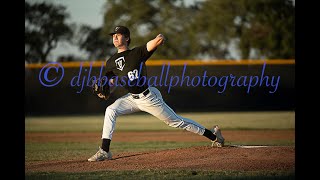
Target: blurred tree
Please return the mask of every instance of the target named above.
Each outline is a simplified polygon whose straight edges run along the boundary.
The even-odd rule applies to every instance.
[[[78,56],[77,56],[73,54],[66,54],[64,55],[59,55],[57,59],[57,62],[64,62],[79,61],[85,61],[88,59]]]
[[[160,52],[153,55],[151,59],[196,59],[200,58],[219,59],[230,59],[235,58],[250,59],[256,59],[295,58],[295,10],[294,3],[289,0],[221,0],[217,0],[197,1],[194,5],[186,6],[183,0],[118,0],[114,1],[106,1],[105,7],[104,24],[100,32],[100,39],[107,44],[98,43],[95,45],[102,45],[109,57],[113,51],[109,50],[112,46],[111,37],[107,34],[112,31],[115,26],[122,25],[129,27],[131,34],[131,47],[141,45],[154,38],[159,33],[163,33],[167,38],[166,45],[158,50]],[[97,36],[92,31],[90,39],[94,40]],[[235,57],[231,51],[238,51],[239,57]],[[97,48],[88,51],[98,51]],[[229,49],[232,45],[235,49]],[[89,41],[88,45],[82,45],[90,47]],[[108,39],[104,41],[102,39]]]
[[[236,0],[215,0],[213,1],[204,1],[200,6],[201,11],[199,11],[192,26],[199,33],[196,38],[204,42],[201,42],[199,47],[196,47],[197,51],[221,58],[226,58],[230,57],[230,51],[228,47],[231,43],[235,43],[238,47],[241,53],[241,58],[245,59],[256,58],[266,58],[270,59],[281,58],[295,58],[295,8],[293,2],[290,0]],[[214,51],[220,48],[220,54]]]
[[[30,63],[39,62],[39,63],[46,62],[50,51],[54,49],[57,45],[58,41],[65,40],[69,40],[72,36],[72,27],[66,24],[65,21],[69,16],[69,14],[65,12],[65,6],[58,6],[50,4],[42,3],[37,3],[31,4],[25,1],[25,60]]]
[[[80,28],[79,32],[77,34],[77,44],[79,45],[80,49],[86,50],[89,54],[89,60],[103,60],[108,56],[113,55],[116,51],[117,50],[113,48],[112,39],[108,38],[105,38],[102,33],[102,27],[95,28],[91,28],[91,27],[86,25],[82,25]]]
[[[132,38],[130,46],[133,47],[141,45],[154,38],[160,33],[163,33],[167,38],[166,45],[159,49],[159,53],[153,54],[152,59],[179,59],[190,58],[194,56],[191,50],[194,45],[192,41],[195,38],[189,37],[194,35],[191,32],[189,27],[192,21],[194,13],[198,9],[191,7],[185,7],[184,1],[174,0],[119,0],[115,1],[107,1],[105,5],[106,11],[104,18],[104,23],[102,31],[102,35],[106,38],[111,40],[111,37],[107,34],[112,31],[116,25],[122,25],[126,26],[130,29]]]

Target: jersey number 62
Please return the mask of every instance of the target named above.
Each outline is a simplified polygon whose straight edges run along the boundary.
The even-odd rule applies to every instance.
[[[133,70],[128,72],[128,77],[130,81],[132,81],[139,78],[138,70],[136,69]]]

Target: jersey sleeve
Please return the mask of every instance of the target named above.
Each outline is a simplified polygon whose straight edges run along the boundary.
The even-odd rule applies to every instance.
[[[137,47],[137,49],[140,55],[143,62],[147,61],[152,55],[156,50],[158,48],[156,48],[153,50],[149,52],[147,49],[147,45],[145,45]]]
[[[116,75],[114,74],[112,65],[108,62],[112,61],[110,60],[111,58],[107,60],[106,63],[105,70],[106,68],[105,75],[106,77],[107,75],[108,79],[109,79],[113,77],[114,76]]]

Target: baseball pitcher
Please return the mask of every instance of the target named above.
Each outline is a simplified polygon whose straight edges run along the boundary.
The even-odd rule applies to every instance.
[[[132,113],[140,111],[144,111],[156,117],[161,120],[169,126],[176,128],[180,128],[203,136],[211,140],[212,146],[221,147],[224,145],[224,139],[218,126],[214,126],[210,131],[200,124],[190,119],[185,118],[178,115],[165,103],[160,92],[157,88],[148,86],[148,83],[139,83],[139,77],[147,76],[145,63],[159,47],[165,43],[166,38],[161,34],[158,35],[153,39],[141,46],[129,49],[129,45],[131,40],[129,28],[122,26],[116,26],[113,32],[109,34],[113,39],[113,45],[117,48],[117,52],[106,61],[106,76],[108,80],[112,79],[122,83],[123,87],[127,89],[129,93],[119,98],[112,104],[106,108],[103,126],[102,137],[102,144],[97,153],[87,160],[92,162],[112,159],[112,154],[110,151],[110,145],[115,127],[117,117],[121,115]],[[95,83],[93,87],[93,91],[99,98],[108,99],[110,92],[110,83],[104,83],[100,80]]]

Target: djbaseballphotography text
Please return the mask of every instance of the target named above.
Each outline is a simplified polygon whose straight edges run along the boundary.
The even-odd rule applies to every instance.
[[[110,86],[142,86],[146,84],[149,86],[158,87],[167,87],[167,92],[170,93],[171,89],[178,86],[199,87],[209,87],[218,93],[224,93],[229,87],[240,87],[245,88],[246,93],[250,93],[253,88],[265,87],[269,88],[268,93],[275,93],[279,86],[280,80],[280,76],[271,76],[265,75],[266,63],[261,66],[261,73],[257,75],[238,76],[231,74],[220,76],[208,76],[207,71],[203,71],[202,74],[191,76],[186,75],[188,71],[186,63],[183,67],[183,71],[174,73],[180,75],[170,75],[170,64],[163,64],[162,66],[161,73],[157,76],[139,76],[142,69],[142,64],[140,65],[140,69],[135,69],[129,72],[127,76],[119,77],[110,77],[114,82],[108,81]],[[81,93],[85,87],[92,87],[93,83],[95,80],[104,78],[108,80],[108,77],[104,76],[104,63],[101,64],[99,76],[91,75],[92,67],[91,63],[89,69],[85,67],[85,69],[81,63],[79,67],[79,71],[70,80],[70,87],[77,87],[76,93]],[[64,77],[64,69],[61,63],[48,63],[39,71],[39,80],[42,85],[48,87],[52,87],[58,85]]]

